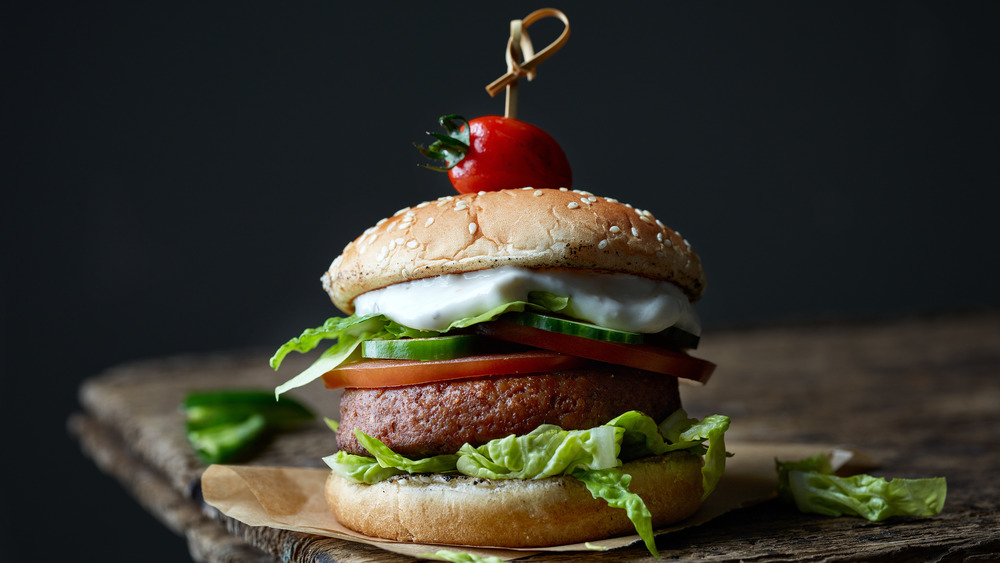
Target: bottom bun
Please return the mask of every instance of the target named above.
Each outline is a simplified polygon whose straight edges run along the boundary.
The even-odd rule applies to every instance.
[[[502,547],[539,547],[582,542],[635,533],[634,527],[623,509],[609,507],[604,500],[594,499],[583,483],[569,476],[532,480],[495,480],[458,475],[427,474],[399,475],[373,485],[354,483],[331,472],[326,484],[326,499],[336,517],[344,526],[366,535],[400,541]],[[654,529],[683,519],[694,513],[702,503],[702,457],[681,451],[626,463],[621,469],[633,477],[629,489],[641,497],[652,514]]]

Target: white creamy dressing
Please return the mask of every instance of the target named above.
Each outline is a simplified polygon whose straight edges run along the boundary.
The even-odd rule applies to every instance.
[[[633,332],[656,333],[674,325],[696,335],[700,334],[700,323],[690,302],[678,287],[669,282],[651,280],[630,274],[579,272],[560,270],[537,271],[512,266],[460,274],[445,275],[396,284],[360,295],[354,303],[358,315],[378,313],[408,327],[425,330],[443,330],[456,320],[476,316],[510,301],[526,301],[530,291],[544,291],[569,298],[569,306],[559,313],[604,327]]]

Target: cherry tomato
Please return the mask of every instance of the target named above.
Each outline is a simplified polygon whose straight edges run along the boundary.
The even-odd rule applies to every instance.
[[[707,382],[716,367],[713,363],[693,357],[681,352],[677,352],[646,344],[635,345],[600,341],[536,328],[501,320],[497,320],[476,325],[477,332],[496,339],[532,346],[590,359],[678,377],[703,383]]]
[[[555,140],[543,130],[526,122],[499,116],[486,116],[467,121],[459,115],[449,115],[439,119],[447,134],[429,133],[438,140],[427,148],[416,146],[428,158],[446,160],[446,167],[426,166],[435,170],[446,170],[455,189],[461,193],[472,193],[522,187],[547,188],[572,187],[572,172],[564,152]]]
[[[586,359],[545,350],[532,350],[523,352],[500,354],[482,354],[447,360],[434,360],[430,361],[367,359],[339,366],[321,376],[328,389],[350,388],[375,388],[413,385],[438,381],[495,375],[538,373],[579,368],[589,363]]]
[[[470,120],[470,147],[465,157],[449,170],[449,177],[457,192],[466,193],[523,187],[546,188],[572,187],[572,174],[567,158],[558,143],[545,131],[528,123],[500,116],[486,116]]]

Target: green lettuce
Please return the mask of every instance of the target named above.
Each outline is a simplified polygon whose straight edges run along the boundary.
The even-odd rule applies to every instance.
[[[430,331],[410,328],[395,322],[380,314],[329,318],[319,327],[307,329],[281,346],[270,359],[270,366],[277,371],[285,358],[290,352],[307,353],[315,349],[326,340],[337,340],[312,365],[275,389],[276,398],[287,391],[310,383],[354,356],[361,344],[366,340],[433,337],[457,328],[462,328],[489,321],[507,312],[522,312],[527,309],[538,311],[557,312],[566,308],[570,298],[539,291],[528,293],[528,301],[508,302],[476,316],[456,320],[443,331]]]
[[[636,531],[652,555],[659,557],[652,529],[652,516],[641,497],[629,491],[631,476],[616,468],[586,471],[575,471],[571,475],[582,482],[595,499],[604,499],[611,507],[623,509],[635,527]]]
[[[682,409],[659,425],[641,412],[630,411],[601,426],[584,430],[564,430],[554,425],[543,425],[524,435],[496,439],[478,447],[464,444],[455,455],[443,455],[413,461],[395,453],[382,442],[355,429],[355,436],[372,457],[358,456],[339,452],[323,459],[335,472],[353,481],[371,484],[400,473],[455,473],[491,479],[539,479],[563,475],[571,476],[584,483],[594,498],[604,499],[611,506],[624,509],[650,552],[656,555],[651,516],[641,497],[629,491],[631,476],[621,471],[620,466],[631,459],[682,450],[707,457],[702,472],[706,496],[713,490],[724,469],[726,454],[722,435],[730,424],[727,417],[715,415],[702,420],[690,419]],[[661,434],[661,427],[670,430],[669,436]]]
[[[493,440],[475,449],[467,443],[460,448],[457,469],[467,475],[492,479],[541,479],[554,476],[571,474],[578,470],[596,470],[617,467],[619,463],[618,455],[623,428],[607,425],[586,430],[564,430],[554,425],[543,425],[528,434]]]
[[[482,557],[468,552],[459,552],[448,550],[439,550],[433,553],[420,553],[416,557],[439,561],[447,561],[453,563],[504,563],[504,560],[495,556]]]
[[[712,492],[723,475],[728,454],[725,449],[724,434],[729,427],[730,418],[720,415],[710,415],[700,421],[688,418],[684,409],[679,409],[658,425],[649,417],[635,411],[628,412],[612,420],[607,424],[623,427],[625,432],[622,448],[622,459],[626,461],[652,455],[661,455],[671,451],[688,450],[696,454],[705,456],[705,463],[702,469],[703,489],[703,500]],[[703,444],[706,439],[708,442],[707,449]]]
[[[779,479],[778,493],[781,497],[794,502],[800,511],[835,517],[845,515],[862,517],[872,521],[881,521],[894,516],[929,516],[939,514],[943,508],[947,491],[945,478],[905,479],[898,478],[889,480],[864,474],[842,477],[834,475],[827,457],[821,454],[807,459],[791,462],[775,461]]]

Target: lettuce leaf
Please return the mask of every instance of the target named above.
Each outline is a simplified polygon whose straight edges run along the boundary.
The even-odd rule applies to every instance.
[[[359,429],[355,429],[354,433],[361,445],[373,455],[379,466],[398,470],[409,473],[443,473],[454,472],[459,455],[452,454],[434,456],[417,460],[412,460],[396,453],[379,440],[367,435]]]
[[[552,312],[557,312],[567,307],[570,298],[539,291],[528,293],[528,301],[508,302],[476,316],[456,320],[443,331],[432,331],[415,329],[404,326],[380,314],[329,318],[319,327],[306,329],[297,337],[290,339],[275,352],[270,360],[271,369],[278,370],[285,357],[292,352],[307,353],[315,349],[325,340],[337,340],[310,367],[274,389],[276,398],[289,390],[306,385],[343,363],[355,353],[364,341],[376,339],[388,339],[434,337],[451,330],[489,321],[507,312],[521,312],[527,309]]]
[[[631,477],[619,468],[623,461],[680,450],[707,456],[702,472],[706,496],[713,490],[724,469],[726,455],[723,434],[729,425],[728,417],[714,415],[701,420],[689,419],[683,410],[679,410],[658,426],[650,417],[636,411],[627,412],[604,425],[586,430],[564,430],[554,425],[543,425],[528,434],[495,439],[477,448],[465,443],[456,455],[443,455],[413,461],[397,454],[380,441],[356,429],[355,434],[361,444],[373,457],[351,455],[342,452],[322,458],[334,471],[350,480],[371,484],[400,473],[457,473],[491,479],[539,479],[561,475],[571,476],[583,482],[594,497],[605,500],[611,506],[624,509],[651,553],[657,554],[653,537],[651,516],[641,497],[629,491]],[[671,433],[666,437],[659,432],[664,427]],[[708,447],[702,444],[708,439]]]
[[[894,516],[932,516],[940,513],[943,508],[947,491],[946,479],[940,477],[920,479],[886,479],[865,474],[842,477],[834,475],[827,457],[821,454],[810,458],[793,462],[776,462],[779,479],[779,495],[783,498],[793,500],[800,511],[836,517],[845,515],[862,517],[872,521],[881,521]]]
[[[611,507],[624,509],[635,527],[637,533],[643,541],[647,548],[654,557],[659,557],[653,534],[651,514],[642,499],[636,494],[629,491],[631,476],[617,468],[573,472],[572,476],[584,483],[594,498],[605,500]]]
[[[482,557],[468,552],[458,552],[444,549],[431,553],[423,553],[417,554],[417,557],[439,561],[447,561],[453,563],[504,563],[504,560],[499,557],[493,556]]]
[[[391,467],[382,467],[375,458],[350,454],[343,451],[339,451],[334,454],[323,458],[323,460],[334,472],[348,480],[359,483],[373,484],[389,478],[395,475],[405,473],[402,469]]]
[[[586,430],[564,430],[554,425],[543,425],[528,434],[493,440],[477,448],[465,443],[460,450],[456,468],[465,475],[494,479],[541,479],[554,476],[570,474],[577,470],[597,470],[617,467],[620,463],[618,458],[619,446],[624,429],[607,425]]]
[[[720,415],[711,415],[700,421],[689,418],[683,409],[679,409],[658,425],[647,415],[633,411],[626,413],[607,423],[625,428],[625,436],[622,447],[622,459],[626,461],[652,455],[661,455],[671,451],[688,450],[696,454],[705,456],[705,464],[702,469],[703,499],[708,497],[715,488],[724,472],[727,453],[725,448],[724,435],[730,424],[730,418]],[[702,444],[705,440],[709,441],[707,448]]]

